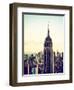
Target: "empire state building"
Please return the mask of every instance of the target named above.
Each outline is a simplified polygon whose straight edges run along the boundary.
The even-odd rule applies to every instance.
[[[54,72],[53,67],[53,47],[52,49],[53,45],[52,40],[50,36],[49,28],[49,24],[48,26],[48,31],[46,39],[45,37],[44,48],[44,73],[53,73]]]

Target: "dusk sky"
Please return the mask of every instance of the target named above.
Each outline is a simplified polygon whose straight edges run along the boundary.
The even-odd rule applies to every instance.
[[[48,27],[48,23],[49,25],[50,37],[52,38],[53,46],[53,51],[58,52],[56,51],[63,52],[64,52],[64,25],[65,27],[64,22],[64,16],[47,15],[32,15],[24,14],[24,53],[30,54],[33,53],[37,53],[44,50],[44,43],[46,36],[47,38]]]

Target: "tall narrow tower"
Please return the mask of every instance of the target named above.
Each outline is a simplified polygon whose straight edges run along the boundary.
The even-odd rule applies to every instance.
[[[49,24],[48,26],[48,31],[47,36],[44,43],[44,73],[53,73],[53,54],[52,43],[52,39],[50,37],[49,32],[50,34],[49,29]]]

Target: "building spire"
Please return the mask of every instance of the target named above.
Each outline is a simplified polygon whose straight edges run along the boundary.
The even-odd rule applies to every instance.
[[[48,37],[49,35],[49,23],[48,25]]]

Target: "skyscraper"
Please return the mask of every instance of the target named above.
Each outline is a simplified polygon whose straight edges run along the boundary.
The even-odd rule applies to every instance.
[[[52,40],[49,33],[50,33],[49,30],[49,24],[48,27],[48,31],[47,36],[44,43],[44,73],[53,73],[54,72],[53,69],[53,52],[52,45],[53,47]]]

